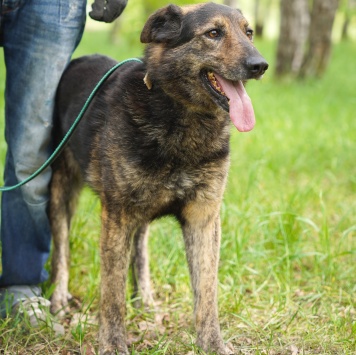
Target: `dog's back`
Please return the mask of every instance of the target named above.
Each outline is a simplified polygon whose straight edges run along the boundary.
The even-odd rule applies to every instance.
[[[118,63],[109,57],[98,55],[79,57],[71,62],[62,77],[57,91],[56,104],[56,112],[54,124],[54,139],[57,144],[68,131],[94,88],[107,71]],[[105,118],[108,114],[108,107],[105,101],[101,99],[107,90],[113,90],[113,87],[107,81],[94,98],[93,102],[87,110],[89,112],[82,119],[82,121],[76,129],[74,136],[70,141],[67,148],[73,152],[75,158],[81,163],[83,172],[88,165],[89,153],[91,149],[91,143],[96,135],[105,124]],[[117,101],[121,100],[118,96]]]

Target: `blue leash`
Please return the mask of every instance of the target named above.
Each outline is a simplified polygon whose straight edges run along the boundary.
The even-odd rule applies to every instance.
[[[142,63],[141,59],[135,58],[130,58],[119,63],[107,71],[104,75],[96,85],[90,94],[77,117],[72,125],[56,149],[41,167],[37,169],[34,173],[27,178],[15,185],[11,186],[6,186],[0,187],[0,192],[4,192],[13,190],[24,185],[33,179],[45,170],[48,166],[52,164],[54,160],[58,157],[62,150],[65,145],[71,137],[82,118],[93,98],[101,86],[112,73],[118,68],[124,64],[128,62],[138,62]]]

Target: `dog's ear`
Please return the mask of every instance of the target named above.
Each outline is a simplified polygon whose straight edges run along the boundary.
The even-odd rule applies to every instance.
[[[153,13],[147,21],[142,31],[140,39],[142,43],[148,43],[152,42],[161,43],[167,43],[176,38],[180,35],[182,26],[182,12],[181,8],[175,5],[169,5]]]

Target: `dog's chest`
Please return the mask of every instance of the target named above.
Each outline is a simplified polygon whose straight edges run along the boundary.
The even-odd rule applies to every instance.
[[[139,202],[149,201],[153,199],[160,201],[163,203],[168,203],[173,200],[180,199],[185,199],[194,194],[199,187],[203,184],[206,186],[206,182],[203,174],[198,171],[186,170],[180,170],[178,171],[170,171],[172,172],[161,171],[156,174],[142,174],[147,176],[143,178],[137,180],[139,181],[131,181],[129,189],[137,191],[136,195],[142,196],[141,197]],[[135,186],[131,186],[133,182]]]
[[[226,163],[222,166],[213,168],[187,169],[163,169],[155,174],[138,174],[130,179],[125,179],[126,183],[124,191],[124,205],[129,206],[132,214],[150,219],[153,219],[165,215],[173,214],[178,216],[182,208],[190,202],[197,200],[209,203],[220,199],[225,185],[227,172]]]
[[[173,198],[183,198],[193,190],[195,190],[200,182],[203,180],[203,176],[197,176],[192,172],[180,171],[178,172],[174,172],[167,177],[158,187],[163,193],[167,192],[167,193],[172,195]]]

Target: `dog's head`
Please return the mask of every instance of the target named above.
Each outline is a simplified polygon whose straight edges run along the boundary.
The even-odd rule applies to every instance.
[[[253,32],[240,11],[226,6],[210,3],[197,5],[181,7],[170,5],[155,12],[147,21],[141,34],[141,42],[147,43],[146,54],[145,58],[147,63],[148,75],[146,79],[148,86],[157,84],[169,95],[196,110],[224,110],[230,113],[230,118],[239,131],[248,131],[252,129],[255,122],[252,105],[242,83],[249,79],[260,79],[269,66],[254,46],[252,42]]]

